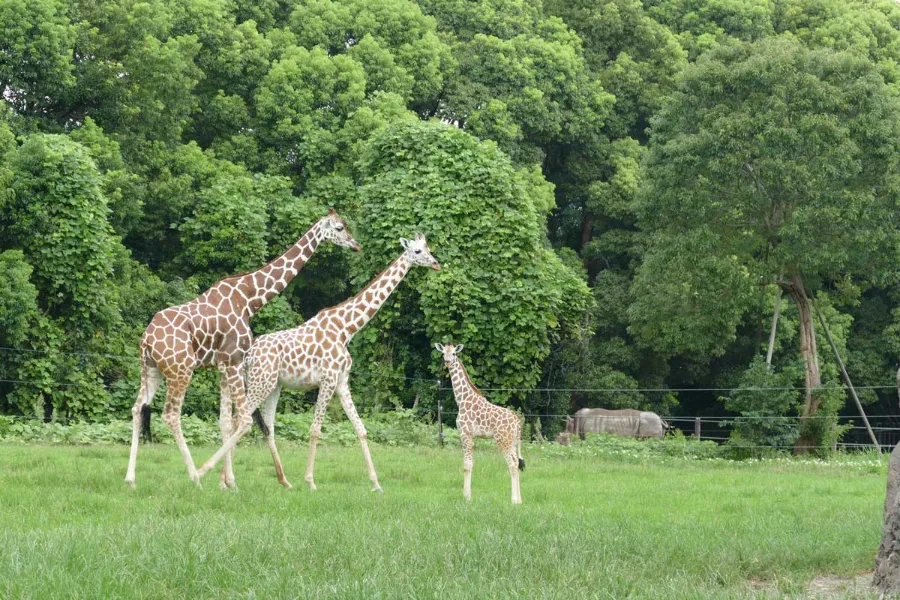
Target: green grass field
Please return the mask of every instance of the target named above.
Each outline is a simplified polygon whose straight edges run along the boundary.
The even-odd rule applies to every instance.
[[[359,448],[320,447],[315,492],[306,490],[303,480],[306,446],[283,444],[282,457],[295,489],[287,492],[277,484],[266,447],[240,448],[235,464],[239,491],[220,491],[212,473],[201,490],[190,484],[174,446],[142,446],[136,490],[122,484],[128,455],[125,447],[80,447],[0,446],[0,598],[604,598],[728,598],[797,596],[805,592],[814,575],[851,577],[871,569],[879,538],[885,479],[883,469],[766,464],[720,464],[674,460],[657,463],[555,455],[542,449],[526,448],[528,466],[522,477],[524,506],[510,506],[508,476],[499,454],[483,442],[475,460],[472,503],[462,501],[461,457],[458,449],[408,449],[374,446],[373,453],[385,494],[370,494]],[[214,448],[196,448],[194,458],[204,460]]]

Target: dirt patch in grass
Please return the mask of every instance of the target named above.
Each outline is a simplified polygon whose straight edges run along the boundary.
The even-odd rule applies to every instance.
[[[806,598],[814,599],[825,598],[871,598],[879,596],[872,585],[873,572],[867,572],[853,577],[837,577],[825,575],[815,577],[810,583],[807,589]]]
[[[779,585],[775,581],[760,579],[751,579],[748,583],[753,592],[767,598],[781,598],[795,600],[809,600],[832,599],[837,598],[851,600],[860,600],[878,598],[877,592],[872,585],[873,572],[868,572],[852,577],[840,577],[828,575],[820,575],[811,580],[807,586],[804,594],[800,595],[795,593],[779,592]]]

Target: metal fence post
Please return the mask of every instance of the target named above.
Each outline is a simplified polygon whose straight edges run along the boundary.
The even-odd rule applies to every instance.
[[[438,396],[437,400],[438,410],[438,436],[441,449],[444,447],[444,438],[442,426],[442,396],[443,384],[442,380],[438,380]]]
[[[698,417],[695,418],[695,424],[694,422],[695,428],[694,433],[697,440],[701,440],[701,419]]]

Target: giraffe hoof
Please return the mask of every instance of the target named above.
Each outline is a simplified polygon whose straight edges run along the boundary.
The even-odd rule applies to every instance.
[[[128,487],[132,489],[135,489],[136,485],[135,481],[126,479],[125,482]]]
[[[379,493],[383,493],[383,490],[380,485],[376,483],[373,487],[371,491],[374,492]]]
[[[195,483],[198,488],[202,487],[200,476],[196,471],[190,474],[189,475],[190,480]]]
[[[284,480],[280,482],[284,487],[284,488],[289,490],[293,488],[292,484],[286,480]]]
[[[312,482],[308,482],[309,487],[310,491],[315,491],[317,490],[317,486]]]

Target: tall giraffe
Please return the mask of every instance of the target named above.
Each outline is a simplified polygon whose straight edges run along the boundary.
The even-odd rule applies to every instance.
[[[444,361],[450,372],[453,391],[458,408],[457,425],[464,456],[464,499],[471,500],[471,477],[473,465],[474,437],[493,437],[506,460],[511,478],[511,495],[513,504],[522,504],[519,476],[519,471],[525,468],[524,460],[521,456],[521,440],[522,424],[518,415],[510,409],[494,405],[487,401],[478,388],[473,385],[464,366],[457,355],[463,349],[463,345],[444,345],[436,343],[435,348],[442,353]]]
[[[185,461],[189,477],[198,484],[200,479],[181,430],[181,409],[185,393],[194,371],[200,368],[216,367],[220,373],[220,428],[224,442],[232,433],[232,402],[243,403],[245,391],[242,367],[244,357],[252,342],[250,318],[283,290],[310,258],[321,242],[326,240],[358,252],[361,248],[348,231],[345,221],[330,208],[328,215],[320,219],[292,246],[283,254],[256,271],[222,279],[194,300],[159,311],[153,318],[142,336],[140,349],[141,381],[138,397],[133,409],[133,432],[130,456],[125,480],[128,485],[134,486],[141,421],[149,422],[150,404],[164,376],[167,384],[166,400],[162,418],[170,429]],[[220,487],[234,487],[234,478],[229,454],[223,468]]]
[[[262,414],[264,429],[280,483],[287,488],[292,487],[285,477],[274,441],[274,416],[281,389],[310,389],[318,387],[319,391],[310,432],[310,448],[305,479],[312,490],[316,489],[313,474],[317,445],[328,402],[336,391],[360,441],[373,491],[381,491],[367,442],[367,432],[354,406],[348,381],[352,362],[347,346],[354,335],[368,323],[414,265],[440,270],[440,265],[433,257],[423,234],[417,234],[413,240],[400,239],[404,251],[393,263],[355,296],[336,306],[321,311],[314,317],[299,327],[261,336],[255,341],[247,356],[247,402],[237,407],[236,424],[239,430],[198,470],[201,477],[211,469],[227,454],[250,429],[254,410],[265,400]]]

